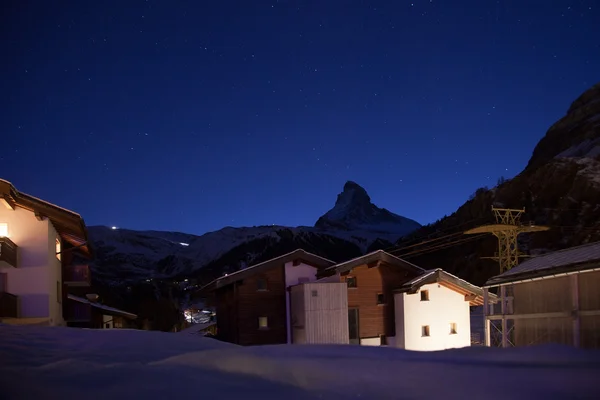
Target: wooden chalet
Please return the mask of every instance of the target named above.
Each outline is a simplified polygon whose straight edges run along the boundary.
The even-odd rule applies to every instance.
[[[314,254],[299,249],[290,253],[249,267],[240,271],[226,275],[217,279],[200,289],[200,293],[212,297],[216,304],[217,326],[217,338],[232,343],[243,345],[282,344],[291,343],[292,331],[289,318],[290,298],[288,288],[299,283],[315,281],[318,272],[335,264],[334,262]]]
[[[422,268],[392,255],[382,250],[379,250],[338,264],[324,270],[319,274],[319,278],[330,277],[347,284],[349,335],[350,344],[371,344],[375,345],[386,344],[386,337],[395,337],[394,291],[406,283],[426,272]]]

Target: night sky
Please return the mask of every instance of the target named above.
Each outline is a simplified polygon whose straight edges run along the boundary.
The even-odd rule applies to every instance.
[[[18,189],[81,213],[88,225],[104,224],[134,229],[174,230],[198,234],[228,226],[281,225],[311,225],[333,205],[346,180],[353,180],[365,187],[375,204],[426,224],[454,211],[480,186],[494,186],[499,176],[512,177],[524,168],[534,147],[552,123],[562,117],[573,100],[600,79],[600,5],[597,0],[549,1],[426,0],[198,1],[74,1],[66,2],[3,0],[0,19],[2,70],[0,177],[11,181]]]

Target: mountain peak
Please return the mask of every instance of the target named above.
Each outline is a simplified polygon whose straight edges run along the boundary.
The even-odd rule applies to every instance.
[[[395,233],[403,235],[417,229],[421,226],[417,222],[393,213],[385,209],[378,207],[372,203],[370,197],[365,189],[357,183],[353,181],[347,181],[344,185],[343,190],[337,197],[335,206],[317,220],[315,227],[324,229],[365,230],[389,233]]]

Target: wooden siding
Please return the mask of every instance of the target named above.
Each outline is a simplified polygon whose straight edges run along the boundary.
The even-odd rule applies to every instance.
[[[582,316],[580,325],[581,339],[580,345],[584,348],[600,349],[600,316]]]
[[[591,310],[600,310],[600,272],[586,272],[578,275],[579,296],[579,306],[580,310],[588,311]]]
[[[520,319],[514,320],[514,341],[515,346],[529,346],[549,343],[569,345],[573,345],[573,339],[572,318],[537,318],[535,319]]]
[[[393,291],[405,283],[416,277],[416,273],[398,267],[385,264],[381,264],[370,268],[366,265],[357,267],[348,273],[341,276],[341,281],[346,282],[347,277],[356,277],[357,288],[348,288],[348,308],[359,308],[359,332],[360,338],[373,338],[381,335],[390,336],[395,336],[394,295]],[[377,304],[377,296],[381,292],[384,296],[384,304]]]
[[[245,278],[245,279],[215,290],[217,325],[217,334],[220,340],[242,345],[282,344],[287,343],[286,296],[284,265],[282,265]],[[268,317],[268,327],[260,329],[258,321],[260,317]],[[267,279],[267,290],[257,290],[259,279]]]
[[[571,297],[569,276],[556,278],[522,283],[514,285],[514,297],[513,308],[515,314],[523,314],[542,313],[566,311],[571,311]]]
[[[302,285],[298,285],[291,288],[291,313],[293,332],[292,342],[296,344],[308,343],[313,344],[349,344],[348,329],[348,322],[347,289],[345,283],[308,283]]]

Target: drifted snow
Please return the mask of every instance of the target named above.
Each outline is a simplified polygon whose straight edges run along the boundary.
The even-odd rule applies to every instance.
[[[600,353],[555,346],[502,349],[476,347],[435,352],[411,352],[398,349],[343,345],[324,345],[239,347],[196,335],[128,330],[88,330],[69,328],[16,327],[0,325],[2,340],[0,344],[0,385],[3,399],[54,399],[75,398],[88,400],[114,398],[203,398],[322,399],[421,399],[440,398],[461,399],[479,397],[487,399],[592,398],[597,389],[597,378],[600,374]]]

